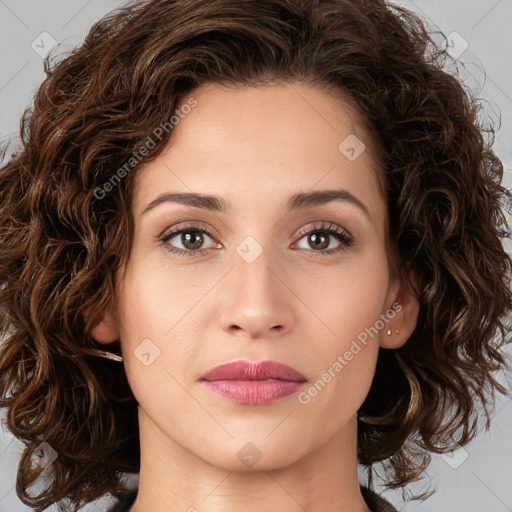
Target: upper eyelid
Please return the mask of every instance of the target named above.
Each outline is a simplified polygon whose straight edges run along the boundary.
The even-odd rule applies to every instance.
[[[353,237],[350,231],[344,227],[336,223],[328,221],[313,221],[313,224],[299,230],[296,235],[301,237],[308,233],[312,231],[318,230],[319,231],[323,230],[333,232],[338,232],[338,228],[345,234],[351,238]],[[317,227],[317,224],[321,225]],[[337,234],[342,234],[341,232]]]
[[[199,231],[204,230],[208,235],[210,231],[213,233],[217,233],[215,229],[207,226],[206,224],[196,223],[199,221],[183,221],[176,226],[171,228],[169,227],[165,228],[158,236],[158,238],[162,238],[172,233],[174,235],[182,230],[188,229],[192,231],[193,230],[197,230]]]

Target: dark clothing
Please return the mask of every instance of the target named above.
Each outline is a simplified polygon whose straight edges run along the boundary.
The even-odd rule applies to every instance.
[[[391,505],[388,501],[363,486],[360,486],[361,492],[364,499],[369,508],[374,512],[398,512],[396,508]],[[124,492],[118,496],[117,502],[112,505],[107,512],[129,512],[130,507],[133,505],[137,495],[137,489],[133,489]]]
[[[363,486],[360,486],[361,492],[364,499],[367,505],[372,512],[398,512],[397,509],[381,496]]]

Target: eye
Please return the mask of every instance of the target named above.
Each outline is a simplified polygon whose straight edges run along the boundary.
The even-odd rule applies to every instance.
[[[221,247],[221,245],[215,242],[209,247],[205,248],[201,248],[205,241],[205,235],[212,240],[213,233],[209,228],[192,225],[187,225],[166,233],[165,235],[159,238],[160,245],[166,245],[166,248],[169,252],[185,256],[194,256],[201,254],[214,247]],[[168,243],[174,239],[176,239],[175,243],[181,244],[183,248],[173,246]]]
[[[299,231],[299,236],[304,235],[305,243],[314,249],[298,245],[299,248],[306,249],[315,256],[331,255],[346,250],[354,244],[354,240],[344,229],[334,224],[326,223],[321,223],[313,226],[309,229]],[[340,245],[332,247],[332,242],[338,241]]]
[[[167,251],[181,256],[190,257],[201,255],[210,250],[216,248],[220,248],[223,246],[214,240],[215,236],[212,230],[206,226],[189,225],[185,225],[168,232],[158,239],[160,245],[165,245]],[[305,244],[309,244],[309,248],[297,243],[291,246],[294,248],[305,249],[314,256],[322,256],[329,255],[341,252],[351,247],[354,243],[354,239],[342,228],[334,224],[322,222],[300,231],[298,236],[305,239]],[[205,248],[203,247],[205,243],[205,236],[211,240],[210,246]],[[176,238],[174,244],[181,244],[181,248],[169,243]],[[336,240],[340,245],[329,248]]]

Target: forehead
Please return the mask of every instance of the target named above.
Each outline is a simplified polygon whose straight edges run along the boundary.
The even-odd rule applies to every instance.
[[[325,91],[303,83],[293,83],[256,87],[230,87],[208,84],[197,89],[190,95],[197,104],[186,112],[173,129],[169,143],[159,157],[142,168],[138,174],[134,200],[135,214],[140,214],[150,201],[163,192],[200,192],[225,198],[229,206],[238,207],[265,200],[268,207],[270,199],[283,202],[294,192],[338,188],[348,189],[365,203],[370,210],[377,208],[379,192],[369,141],[354,110],[339,98]]]

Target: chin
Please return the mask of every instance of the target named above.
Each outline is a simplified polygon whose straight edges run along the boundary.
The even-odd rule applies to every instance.
[[[219,445],[215,446],[209,453],[207,457],[201,457],[210,464],[228,471],[268,471],[286,467],[294,463],[303,456],[303,452],[297,450],[297,442],[289,442],[298,438],[291,436],[286,436],[287,442],[282,438],[278,436],[273,440],[266,439],[267,433],[262,433],[258,436],[245,436],[242,438],[236,436],[223,446],[222,452],[218,450]]]

